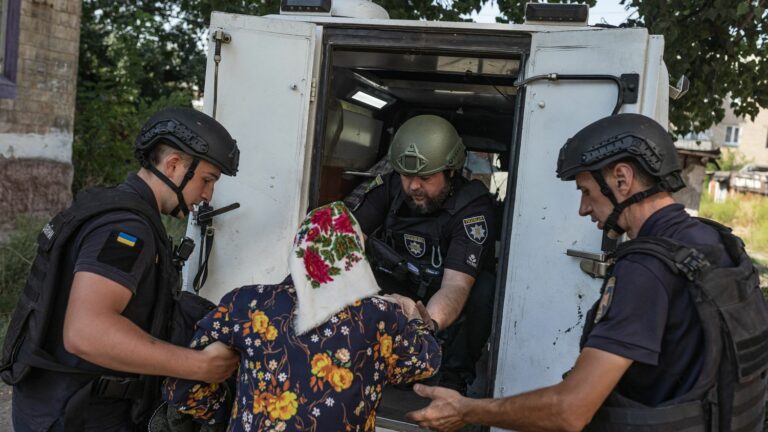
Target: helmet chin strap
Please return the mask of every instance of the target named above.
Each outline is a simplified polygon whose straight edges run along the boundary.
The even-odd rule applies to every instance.
[[[590,172],[600,187],[601,192],[610,200],[614,207],[604,224],[603,229],[606,232],[613,231],[622,236],[626,231],[618,225],[618,220],[624,209],[643,200],[649,196],[667,190],[664,183],[658,183],[646,190],[634,194],[622,202],[620,204],[609,187],[601,171],[598,170]]]
[[[195,157],[186,172],[182,181],[178,186],[153,165],[151,163],[147,163],[144,167],[148,169],[157,177],[165,183],[176,195],[178,203],[176,207],[170,212],[170,215],[175,216],[180,211],[184,214],[185,218],[190,213],[189,209],[182,192],[187,183],[193,178],[196,168],[200,161],[201,160]]]

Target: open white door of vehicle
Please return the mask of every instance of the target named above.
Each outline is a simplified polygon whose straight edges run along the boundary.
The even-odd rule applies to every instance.
[[[215,239],[210,257],[208,278],[200,294],[216,302],[228,291],[243,285],[257,283],[279,283],[288,273],[287,261],[291,243],[305,205],[304,189],[305,163],[307,145],[317,26],[310,23],[227,14],[213,13],[211,25],[211,34],[220,29],[228,36],[229,42],[221,45],[221,60],[218,68],[216,116],[237,141],[240,149],[240,170],[235,178],[223,176],[216,185],[212,206],[217,209],[238,201],[243,204],[239,209],[217,217],[214,221]],[[205,90],[204,111],[211,116],[214,106],[215,43],[211,41],[209,50]],[[183,271],[184,289],[191,290],[193,277],[197,274],[200,239],[199,227],[190,222],[187,235],[194,239],[198,246]]]

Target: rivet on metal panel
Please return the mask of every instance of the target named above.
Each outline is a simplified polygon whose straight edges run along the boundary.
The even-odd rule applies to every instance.
[[[538,105],[541,109],[545,108],[546,104],[545,101],[539,101]]]
[[[295,84],[292,84],[291,86],[290,84],[290,88],[293,90],[297,90],[298,88],[299,87]]]

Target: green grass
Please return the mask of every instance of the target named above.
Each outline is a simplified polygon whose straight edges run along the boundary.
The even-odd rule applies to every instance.
[[[768,197],[752,194],[735,194],[722,203],[715,203],[705,191],[702,197],[699,212],[700,216],[710,218],[733,228],[735,234],[743,239],[750,254],[760,273],[761,287],[768,298]]]
[[[754,254],[755,259],[768,263],[768,197],[751,194],[738,194],[731,196],[723,203],[714,203],[707,193],[703,193],[699,213],[703,217],[710,218],[733,228],[735,233],[743,239],[749,251]]]
[[[41,228],[47,220],[41,217],[21,216],[15,220],[14,228],[6,242],[0,245],[0,346],[4,340],[7,325],[19,295],[24,286],[36,249],[36,240]]]

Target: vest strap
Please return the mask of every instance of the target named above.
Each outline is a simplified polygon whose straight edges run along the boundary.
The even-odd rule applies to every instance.
[[[603,426],[598,430],[647,430],[634,428],[641,427],[660,432],[699,432],[708,430],[710,406],[709,402],[695,401],[667,407],[642,407],[638,408],[616,407],[602,407],[595,415],[593,422]]]

